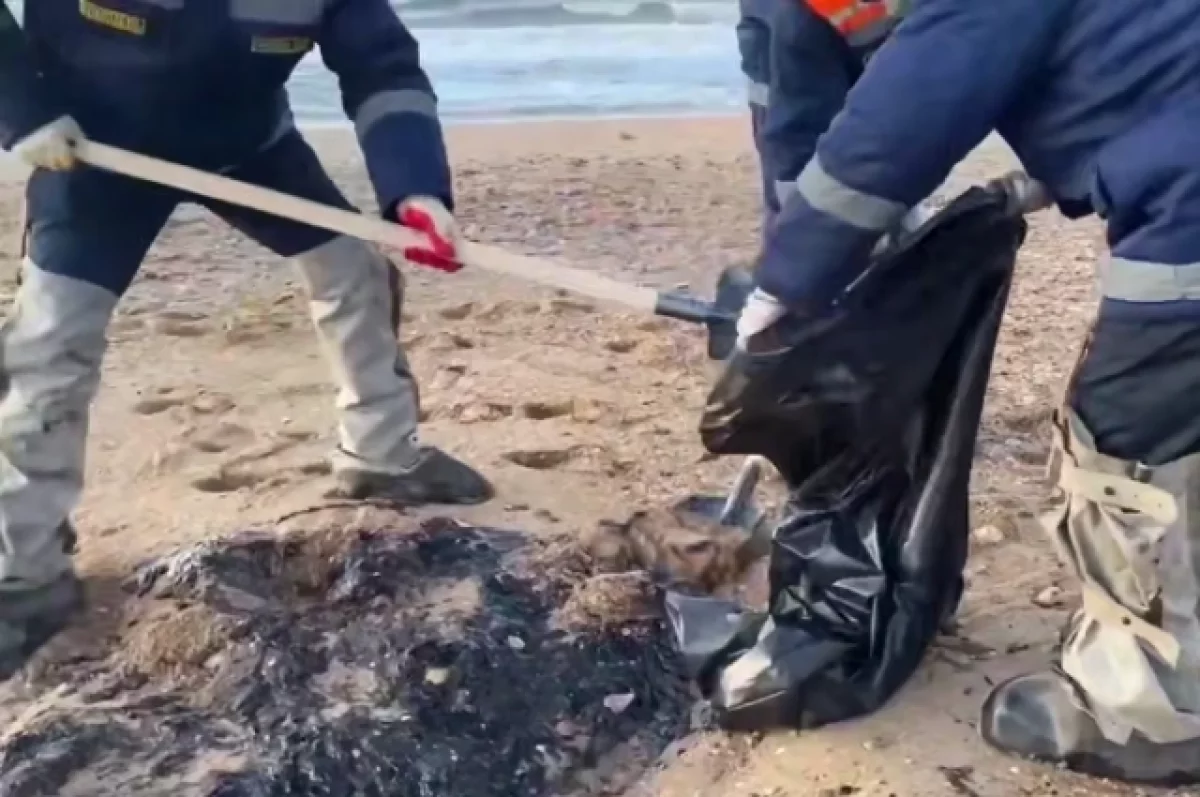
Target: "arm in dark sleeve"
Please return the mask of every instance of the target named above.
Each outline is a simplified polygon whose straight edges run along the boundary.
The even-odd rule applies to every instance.
[[[871,60],[849,96],[843,110],[818,142],[817,151],[797,179],[798,194],[785,208],[768,234],[758,274],[762,288],[793,307],[828,305],[861,273],[874,243],[914,205],[939,187],[955,164],[985,138],[1041,67],[1072,0],[1006,0],[997,3],[972,0],[923,0]]]
[[[784,2],[777,13],[772,31],[770,100],[762,132],[763,160],[772,165],[776,194],[780,204],[795,190],[795,180],[815,152],[818,140],[844,105],[847,95],[861,71],[848,47],[838,33],[803,2]]]
[[[63,111],[52,102],[35,68],[29,45],[24,33],[6,4],[0,3],[0,145],[7,151],[26,136],[61,116]]]
[[[344,110],[354,124],[380,208],[385,216],[393,217],[396,206],[405,199],[421,195],[434,197],[453,207],[452,179],[435,94],[420,61],[418,42],[404,26],[386,0],[339,0],[324,18],[319,44],[324,62],[339,78]]]

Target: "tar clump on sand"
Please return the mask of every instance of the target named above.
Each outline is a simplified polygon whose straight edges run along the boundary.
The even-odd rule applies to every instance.
[[[130,617],[104,661],[73,662],[58,674],[65,679],[0,738],[0,793],[6,797],[141,795],[225,797],[485,797],[618,794],[648,768],[669,743],[688,732],[691,697],[680,677],[647,580],[630,577],[607,613],[591,599],[581,612],[578,590],[595,581],[582,557],[499,532],[438,520],[399,532],[345,532],[286,536],[249,534],[192,548],[147,565],[133,577]],[[616,585],[604,575],[605,591]]]

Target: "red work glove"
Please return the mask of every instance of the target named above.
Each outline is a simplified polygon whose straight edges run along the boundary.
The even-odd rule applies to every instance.
[[[402,225],[420,233],[428,240],[426,245],[406,247],[403,251],[404,260],[411,265],[432,268],[451,273],[457,272],[463,267],[459,251],[461,236],[453,216],[441,201],[431,197],[419,196],[404,200],[397,208],[397,221]]]

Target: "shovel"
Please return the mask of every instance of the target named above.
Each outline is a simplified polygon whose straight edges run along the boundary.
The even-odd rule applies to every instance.
[[[772,530],[767,515],[754,501],[755,492],[764,470],[771,464],[761,456],[751,455],[744,460],[736,479],[727,495],[692,495],[684,498],[676,505],[680,508],[705,517],[732,531],[741,532],[746,538],[747,550],[754,556],[767,556],[770,552]],[[1045,209],[1053,204],[1051,196],[1043,185],[1021,172],[1012,172],[990,182],[988,187],[1006,194],[1009,213],[1027,215]],[[744,302],[746,294],[741,294],[738,302]]]
[[[765,468],[770,465],[763,457],[751,455],[745,459],[737,476],[727,495],[694,495],[686,497],[676,504],[677,508],[709,519],[730,530],[739,532],[746,537],[745,549],[752,558],[766,556],[770,550],[772,528],[768,516],[755,501],[755,493]]]
[[[736,342],[736,320],[752,287],[752,277],[745,269],[731,268],[722,273],[712,302],[683,291],[665,292],[613,280],[598,274],[543,258],[522,255],[484,244],[465,242],[459,251],[465,264],[472,267],[579,294],[599,301],[614,303],[639,312],[680,320],[707,327],[709,358],[723,360],[731,353]],[[211,173],[91,141],[77,141],[74,151],[80,160],[96,168],[171,187],[181,191],[249,208],[395,249],[422,245],[425,236],[402,226]]]

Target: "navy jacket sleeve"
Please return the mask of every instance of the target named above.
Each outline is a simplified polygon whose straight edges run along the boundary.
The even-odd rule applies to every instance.
[[[54,105],[35,67],[26,37],[7,5],[0,3],[0,146],[7,150],[31,133],[62,115],[62,109]]]
[[[391,218],[398,203],[412,196],[425,195],[437,198],[453,209],[452,179],[434,91],[420,61],[418,44],[386,0],[337,0],[324,18],[319,44],[325,64],[339,77],[344,109],[353,122],[382,213]]]
[[[831,304],[867,265],[871,246],[914,205],[934,191],[958,162],[983,140],[1037,75],[1073,0],[922,0],[871,60],[849,95],[845,107],[818,142],[817,151],[797,180],[798,195],[786,206],[768,233],[758,274],[762,288],[796,309]]]
[[[818,140],[844,105],[848,93],[862,70],[860,63],[836,30],[799,0],[786,0],[777,12],[772,30],[770,100],[762,133],[763,160],[773,166],[772,176],[780,202],[794,191],[795,180],[815,152]]]

